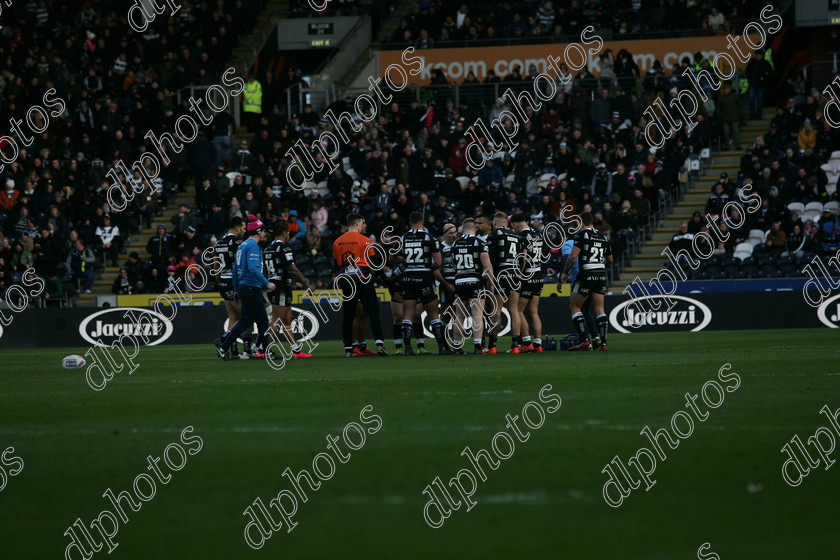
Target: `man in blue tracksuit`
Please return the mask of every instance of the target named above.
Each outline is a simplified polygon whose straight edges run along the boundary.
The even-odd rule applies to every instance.
[[[232,272],[232,280],[236,299],[241,299],[241,314],[239,319],[220,344],[217,340],[217,356],[226,361],[230,360],[228,349],[232,346],[239,336],[245,333],[250,336],[253,323],[258,323],[257,346],[254,357],[258,359],[265,359],[265,336],[268,329],[268,318],[265,307],[266,303],[263,290],[274,291],[275,285],[267,280],[263,274],[263,255],[258,243],[265,241],[265,225],[254,216],[250,216],[247,225],[248,238],[238,248]]]
[[[596,349],[600,346],[601,341],[593,313],[591,310],[591,298],[587,298],[584,304],[582,305],[581,310],[586,321],[587,327],[593,341],[592,347]],[[569,239],[561,246],[561,255],[567,258],[571,254],[574,244],[574,239]],[[571,286],[574,283],[579,271],[579,261],[576,261],[568,273],[568,281]],[[559,277],[558,275],[558,291],[560,290]]]

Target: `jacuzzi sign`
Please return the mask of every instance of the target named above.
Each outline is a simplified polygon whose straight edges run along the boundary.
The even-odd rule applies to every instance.
[[[683,296],[671,295],[669,296],[649,296],[635,297],[616,306],[610,314],[610,321],[613,328],[617,331],[622,333],[671,330],[696,332],[702,330],[711,322],[712,312],[706,305],[695,299]],[[668,309],[669,300],[675,300],[675,305]]]

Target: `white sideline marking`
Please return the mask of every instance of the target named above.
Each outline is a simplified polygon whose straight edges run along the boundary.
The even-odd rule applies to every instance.
[[[238,427],[204,428],[201,433],[319,433],[332,430],[341,430],[342,426],[309,426],[305,427],[279,426],[259,426],[257,427]],[[88,435],[92,434],[105,435],[113,434],[114,428],[103,428],[99,430],[84,429],[62,430],[28,430],[6,429],[0,428],[0,434],[7,435]],[[600,424],[595,425],[575,424],[559,424],[546,427],[550,430],[567,431],[602,430],[615,431],[629,431],[640,432],[643,426]],[[707,425],[702,429],[717,431],[796,431],[813,429],[813,426],[745,426],[740,424],[732,426]],[[139,434],[180,433],[181,429],[167,428],[127,428],[117,430],[122,434]],[[451,431],[451,426],[401,428],[401,432],[418,432]],[[461,426],[460,430],[477,432],[484,431],[490,432],[501,430],[500,426]]]

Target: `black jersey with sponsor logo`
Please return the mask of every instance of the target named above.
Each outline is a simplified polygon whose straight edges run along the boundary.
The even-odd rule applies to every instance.
[[[506,228],[495,228],[490,233],[487,240],[491,261],[495,271],[515,267],[517,262],[517,256],[522,252],[525,247],[525,243],[522,236],[510,229]]]
[[[474,235],[465,235],[454,242],[451,251],[456,272],[455,279],[455,285],[473,284],[482,281],[483,266],[480,258],[482,253],[489,253],[489,247]]]
[[[291,287],[294,283],[294,279],[291,274],[291,267],[294,263],[292,249],[285,243],[281,240],[277,239],[270,244],[264,251],[264,273],[267,279],[276,284]]]
[[[440,243],[441,257],[441,271],[444,279],[451,283],[455,280],[456,274],[456,270],[452,250],[453,246],[443,242]]]
[[[232,269],[236,259],[236,252],[243,241],[231,233],[226,233],[219,239],[214,247],[216,253],[222,260],[222,268],[219,273],[220,277],[230,278],[232,274]]]
[[[529,228],[519,233],[525,241],[525,246],[527,250],[527,258],[524,275],[532,280],[542,279],[544,275],[542,271],[541,265],[543,261],[544,242],[542,236],[535,230]]]
[[[404,271],[406,275],[423,272],[431,272],[434,264],[434,253],[440,252],[439,243],[427,231],[413,229],[404,234],[401,254],[404,258]]]
[[[580,229],[575,235],[573,245],[580,248],[579,261],[581,271],[594,270],[606,270],[606,257],[612,255],[611,250],[610,243],[602,233],[592,228]]]

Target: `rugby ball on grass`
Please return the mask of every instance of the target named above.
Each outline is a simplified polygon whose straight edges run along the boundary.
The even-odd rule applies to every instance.
[[[63,358],[62,362],[62,366],[67,369],[75,369],[82,368],[86,364],[85,360],[82,356],[76,355],[70,355]]]

